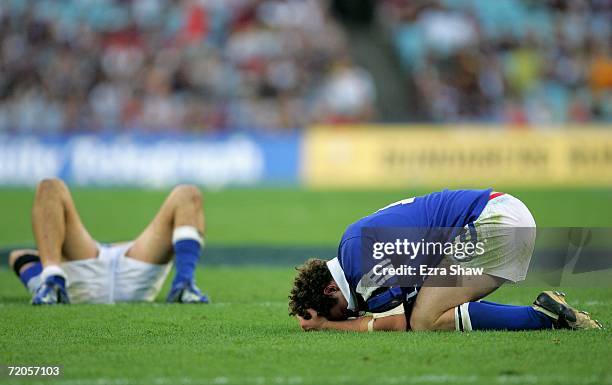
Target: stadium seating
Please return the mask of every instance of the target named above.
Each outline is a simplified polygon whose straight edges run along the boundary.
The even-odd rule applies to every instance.
[[[329,10],[330,1],[264,0],[191,1],[47,0],[31,1],[9,0],[0,2],[0,132],[39,133],[63,133],[71,131],[118,132],[223,132],[231,130],[285,131],[320,123],[354,123],[391,120],[376,109],[377,88],[385,87],[351,58],[350,38]],[[417,118],[433,122],[507,123],[517,125],[542,125],[612,121],[612,60],[610,51],[612,8],[610,1],[524,0],[383,0],[376,2],[377,22],[387,28],[407,79],[397,79],[420,105],[407,107]]]
[[[407,76],[415,81],[416,91],[424,98],[423,113],[438,122],[455,122],[459,121],[543,125],[612,121],[612,61],[610,47],[612,36],[612,4],[608,1],[589,1],[465,0],[419,1],[388,0],[380,2],[379,19],[388,27]]]
[[[0,2],[0,66],[3,80],[0,84],[0,131],[51,133],[71,131],[218,131],[247,129],[273,131],[299,128],[317,121],[360,121],[364,111],[371,110],[373,87],[368,76],[349,59],[342,30],[330,16],[324,2],[312,1],[193,1],[149,0],[145,1],[85,0],[9,1]],[[329,104],[329,93],[352,96],[352,100],[342,103],[342,97]]]

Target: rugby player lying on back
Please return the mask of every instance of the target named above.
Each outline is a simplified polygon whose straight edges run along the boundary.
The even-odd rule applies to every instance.
[[[152,221],[133,242],[110,245],[99,244],[92,238],[82,223],[69,191],[65,184],[59,179],[45,179],[37,187],[32,212],[32,223],[37,250],[14,250],[9,257],[9,263],[24,285],[33,293],[32,304],[107,303],[154,300],[170,270],[173,258],[176,266],[176,272],[167,301],[179,303],[208,303],[208,298],[196,287],[193,275],[200,256],[204,230],[204,219],[201,194],[196,187],[187,185],[178,186],[173,189]],[[124,217],[130,213],[120,213]]]
[[[311,259],[299,268],[290,297],[290,315],[295,315],[303,330],[322,330],[327,329],[357,331],[388,330],[528,330],[558,328],[581,329],[601,328],[601,324],[586,313],[574,309],[566,303],[563,292],[544,292],[539,294],[532,306],[515,306],[479,301],[506,282],[518,282],[525,279],[535,242],[535,222],[527,207],[512,195],[486,190],[469,190],[444,191],[396,202],[350,225],[341,239],[337,257],[329,261]],[[385,229],[452,229],[447,232],[434,231],[424,240],[461,243],[480,241],[481,254],[462,260],[450,255],[450,260],[458,266],[481,270],[482,274],[457,277],[461,282],[455,285],[439,284],[439,279],[432,277],[417,277],[410,286],[390,285],[393,276],[380,277],[381,267],[372,268],[362,254],[365,245],[374,245]],[[428,257],[429,266],[443,266],[449,258],[436,255]],[[372,312],[374,316],[364,316],[365,312]],[[364,234],[369,229],[376,230]]]

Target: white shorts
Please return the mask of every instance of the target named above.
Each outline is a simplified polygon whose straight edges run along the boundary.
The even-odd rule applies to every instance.
[[[484,273],[514,282],[522,281],[526,277],[535,244],[536,232],[536,223],[528,208],[518,199],[508,194],[504,194],[491,198],[480,215],[473,224],[479,241],[484,241],[484,254],[476,256],[471,260],[466,262],[460,262],[461,266],[467,267],[482,268]]]
[[[71,303],[111,304],[118,302],[153,301],[159,292],[173,264],[160,265],[143,262],[127,256],[126,252],[131,248],[131,243],[115,245],[98,245],[99,251],[97,258],[62,263],[60,267],[67,273],[67,289]],[[30,289],[40,286],[40,275],[30,280],[29,285]]]

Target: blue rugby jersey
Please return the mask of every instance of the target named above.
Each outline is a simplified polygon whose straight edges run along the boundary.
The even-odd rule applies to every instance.
[[[359,220],[348,226],[339,244],[337,257],[328,262],[328,267],[349,303],[349,310],[368,310],[373,311],[372,306],[383,305],[379,310],[384,310],[397,302],[385,303],[401,297],[403,301],[415,297],[420,285],[416,284],[409,288],[394,288],[392,292],[387,295],[380,296],[375,304],[373,296],[382,292],[375,287],[358,287],[364,275],[368,273],[371,266],[362,267],[362,241],[375,242],[380,239],[363,239],[362,232],[364,228],[463,228],[470,223],[476,220],[483,210],[487,203],[492,189],[484,190],[446,190],[393,203]],[[446,241],[446,239],[425,239],[429,241]]]

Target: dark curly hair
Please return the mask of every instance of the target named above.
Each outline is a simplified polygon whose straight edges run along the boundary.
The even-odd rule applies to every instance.
[[[308,260],[302,265],[296,268],[298,274],[295,278],[289,298],[289,315],[293,316],[298,315],[308,319],[310,316],[306,310],[310,308],[314,309],[320,316],[329,317],[330,310],[338,303],[337,299],[324,294],[324,289],[333,279],[325,260],[312,258]]]

